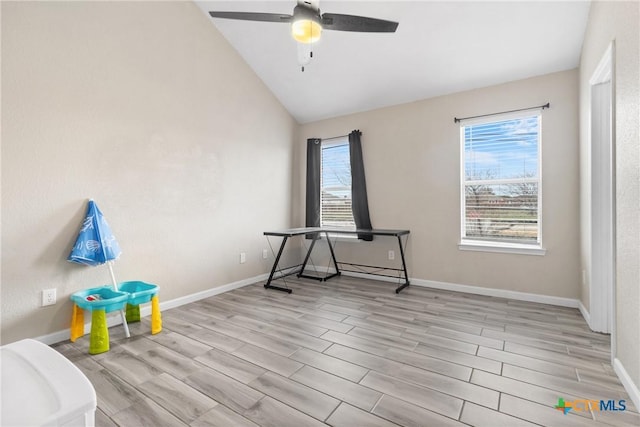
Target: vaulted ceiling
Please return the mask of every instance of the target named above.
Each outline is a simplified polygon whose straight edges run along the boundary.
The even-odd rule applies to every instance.
[[[321,1],[319,5],[321,12],[361,15],[400,22],[396,33],[359,33],[336,31],[323,31],[321,41],[314,45],[312,59],[303,73],[298,63],[297,43],[291,37],[289,25],[284,23],[256,22],[210,18],[208,11],[243,11],[291,14],[297,1],[195,1],[216,27],[295,118],[302,123],[463,91],[574,68],[578,66],[590,5],[587,1]]]

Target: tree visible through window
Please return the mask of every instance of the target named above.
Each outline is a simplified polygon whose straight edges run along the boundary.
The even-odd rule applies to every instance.
[[[320,222],[322,227],[335,227],[356,229],[352,211],[351,188],[351,171],[348,139],[341,140],[322,143],[321,172],[321,205]]]
[[[514,243],[540,244],[540,114],[528,115],[465,125],[461,126],[462,162],[463,167],[462,200],[462,240],[473,240]]]

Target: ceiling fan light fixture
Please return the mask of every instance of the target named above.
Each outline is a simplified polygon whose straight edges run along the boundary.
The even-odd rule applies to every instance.
[[[319,12],[313,10],[302,6],[295,6],[291,27],[292,37],[298,42],[308,44],[317,42],[321,38],[322,26],[320,22],[320,16]]]
[[[322,27],[319,23],[311,20],[305,19],[293,22],[292,27],[292,37],[298,42],[307,44],[316,42],[320,39],[321,35]]]

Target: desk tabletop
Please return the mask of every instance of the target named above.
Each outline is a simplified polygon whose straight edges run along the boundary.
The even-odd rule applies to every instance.
[[[399,236],[409,234],[410,232],[409,230],[399,229],[361,229],[351,230],[328,228],[321,228],[321,231],[326,232],[330,234],[354,234],[367,235],[390,236]]]
[[[290,237],[300,235],[308,234],[322,231],[322,229],[318,227],[305,227],[301,228],[294,228],[277,231],[267,231],[262,234],[269,236],[273,236]]]
[[[264,235],[269,236],[291,237],[294,236],[321,232],[327,234],[350,234],[389,236],[402,236],[410,233],[410,230],[382,229],[357,229],[353,230],[332,228],[308,227],[304,227],[302,228],[295,228],[277,231],[268,231],[263,233]]]

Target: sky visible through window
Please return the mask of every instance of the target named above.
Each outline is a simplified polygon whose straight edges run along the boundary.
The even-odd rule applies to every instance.
[[[539,129],[538,116],[507,120],[482,124],[465,126],[465,180],[495,180],[525,178],[538,178],[538,133]]]
[[[350,198],[351,194],[351,180],[350,161],[349,148],[348,144],[335,145],[322,148],[322,187],[323,191],[339,198]]]

